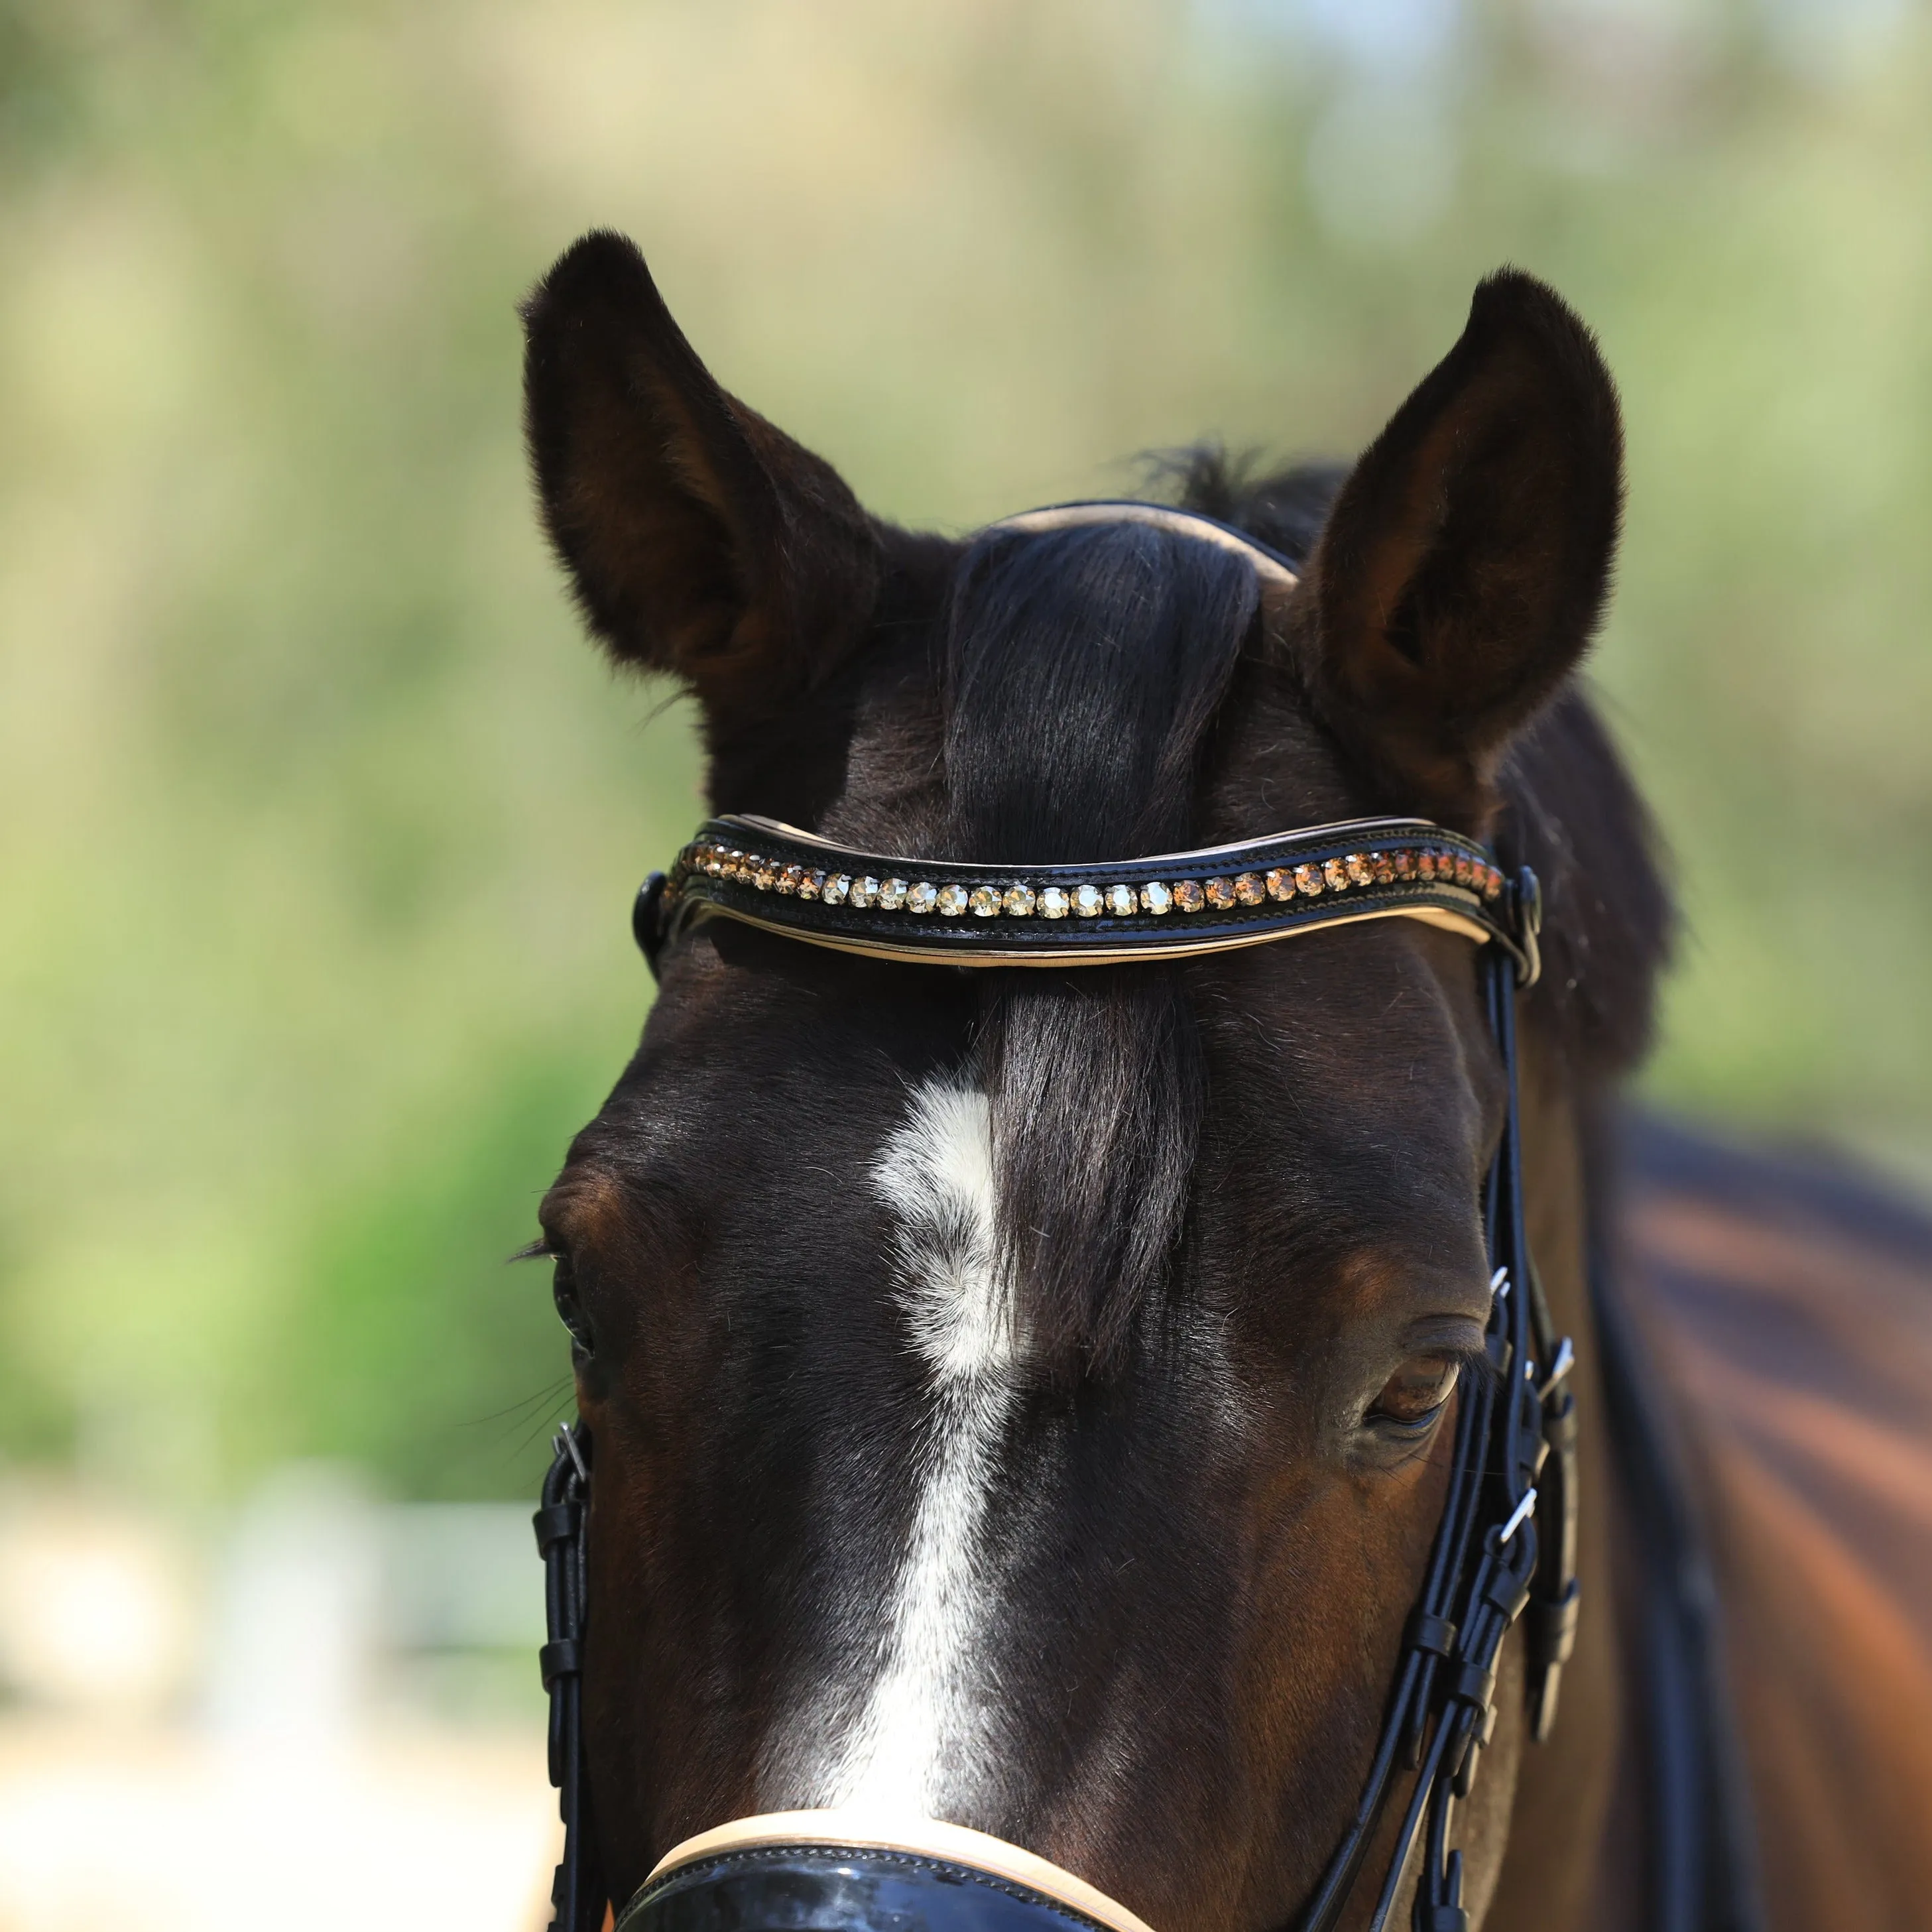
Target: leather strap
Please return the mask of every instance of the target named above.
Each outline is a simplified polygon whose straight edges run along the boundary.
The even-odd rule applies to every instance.
[[[988,531],[1028,534],[1126,522],[1138,523],[1244,555],[1263,581],[1292,590],[1300,581],[1298,572],[1285,556],[1245,532],[1196,512],[1127,500],[1094,500],[1070,502],[1018,513],[987,527]]]
[[[815,1858],[848,1866],[870,1854],[880,1855],[882,1870],[925,1868],[977,1889],[982,1896],[964,1916],[967,1926],[978,1923],[988,1886],[1103,1932],[1152,1932],[1131,1910],[1076,1875],[1022,1847],[974,1829],[916,1816],[885,1816],[854,1809],[835,1808],[760,1815],[735,1820],[683,1841],[662,1858],[617,1921],[618,1927],[639,1932],[664,1918],[660,1904],[673,1884],[766,1856],[775,1858],[790,1875],[810,1870]]]
[[[1466,1379],[1459,1391],[1449,1492],[1400,1658],[1377,1753],[1351,1821],[1296,1931],[1333,1932],[1346,1912],[1386,1810],[1406,1781],[1407,1798],[1369,1920],[1370,1932],[1384,1932],[1418,1839],[1421,1850],[1414,1922],[1419,1932],[1467,1932],[1461,1855],[1448,1844],[1454,1804],[1468,1796],[1493,1727],[1497,1660],[1508,1630],[1533,1600],[1576,1602],[1574,1538],[1560,1538],[1548,1552],[1538,1534],[1540,1484],[1558,1416],[1571,1414],[1564,1377],[1552,1372],[1569,1346],[1555,1336],[1528,1248],[1521,1192],[1514,1015],[1516,974],[1501,948],[1490,951],[1486,980],[1489,1016],[1509,1084],[1504,1136],[1484,1185],[1484,1208],[1494,1291],[1486,1344],[1492,1375]],[[1554,1716],[1556,1671],[1546,1665],[1532,1672],[1532,1713]]]
[[[587,1612],[586,1555],[590,1443],[590,1434],[581,1423],[560,1429],[533,1522],[538,1550],[544,1564],[547,1636],[539,1655],[542,1681],[549,1696],[548,1768],[550,1784],[558,1790],[565,1846],[553,1880],[551,1932],[601,1932],[608,1910],[591,1818],[582,1730],[582,1648]]]
[[[640,892],[635,923],[640,944],[651,958],[693,916],[724,916],[816,945],[881,958],[977,968],[1115,964],[1223,951],[1362,920],[1399,916],[1418,919],[1508,952],[1523,985],[1536,977],[1540,909],[1532,874],[1509,881],[1483,846],[1423,819],[1387,818],[1346,821],[1186,852],[1076,865],[998,866],[880,855],[842,845],[784,823],[748,814],[708,820],[661,880],[655,874]]]

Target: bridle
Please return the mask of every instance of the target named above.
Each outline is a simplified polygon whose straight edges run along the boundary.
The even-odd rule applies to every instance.
[[[850,849],[774,820],[735,815],[713,819],[638,896],[634,929],[654,972],[662,949],[695,922],[724,917],[810,944],[878,958],[973,968],[1119,964],[1224,951],[1369,920],[1418,919],[1478,944],[1488,1019],[1507,1079],[1506,1119],[1481,1194],[1492,1292],[1485,1343],[1491,1375],[1464,1378],[1456,1402],[1450,1475],[1421,1592],[1410,1616],[1376,1754],[1353,1816],[1294,1932],[1334,1932],[1394,1802],[1408,1780],[1370,1924],[1382,1932],[1419,1841],[1414,1932],[1467,1932],[1461,1854],[1449,1845],[1455,1804],[1468,1796],[1493,1728],[1498,1655],[1507,1632],[1527,1612],[1528,1705],[1532,1736],[1548,1736],[1576,1622],[1577,1431],[1569,1339],[1556,1336],[1525,1236],[1516,1077],[1515,998],[1539,973],[1540,889],[1527,868],[1508,878],[1487,847],[1420,818],[1360,819],[1174,854],[1080,866],[996,866],[890,857]],[[1051,1916],[1115,1931],[1133,1915],[1032,1855],[1023,1878],[989,1861],[982,1834],[935,1844],[936,1825],[881,1843],[830,1812],[744,1820],[674,1849],[617,1918],[621,1932],[677,1932],[694,1882],[757,1859],[886,1861],[884,1883],[905,1863],[944,1868],[955,1888],[979,1886],[982,1921],[997,1901],[1029,1894]],[[582,1425],[562,1430],[535,1522],[546,1567],[550,1778],[559,1788],[566,1841],[553,1891],[555,1932],[597,1932],[607,1911],[585,1786],[580,1682],[591,1445]],[[1066,506],[994,526],[1031,530],[1128,520],[1154,523],[1249,553],[1263,577],[1295,580],[1285,560],[1210,520],[1136,504]]]

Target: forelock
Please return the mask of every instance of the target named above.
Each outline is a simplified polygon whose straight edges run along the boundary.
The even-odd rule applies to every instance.
[[[992,531],[968,551],[956,579],[947,632],[944,755],[948,856],[994,864],[1082,862],[1182,849],[1194,844],[1204,742],[1258,610],[1256,574],[1240,554],[1144,524],[1123,522],[1037,534]],[[1201,1049],[1180,976],[1169,967],[1143,964],[1058,972],[1031,969],[981,973],[974,1062],[988,1103],[1002,1249],[1011,1256],[1036,1358],[1066,1372],[1103,1370],[1119,1362],[1139,1310],[1162,1280],[1186,1212],[1202,1109]]]

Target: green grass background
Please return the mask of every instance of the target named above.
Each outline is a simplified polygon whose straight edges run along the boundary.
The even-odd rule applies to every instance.
[[[532,520],[518,436],[517,298],[577,233],[610,224],[638,238],[688,334],[727,385],[831,458],[879,511],[944,528],[1129,481],[1134,453],[1209,433],[1287,454],[1357,448],[1454,338],[1476,278],[1510,261],[1551,279],[1598,328],[1626,399],[1632,488],[1621,590],[1597,675],[1676,849],[1691,927],[1652,1087],[1673,1104],[1932,1171],[1932,659],[1922,634],[1932,556],[1932,32],[1918,7],[1874,0],[633,0],[523,5],[424,0],[0,0],[0,1449],[172,1498],[218,1498],[280,1456],[351,1456],[404,1495],[519,1495],[532,1484],[565,1364],[539,1270],[503,1268],[566,1144],[626,1058],[650,994],[626,928],[631,891],[695,821],[697,770],[683,707],[608,676],[582,641]]]

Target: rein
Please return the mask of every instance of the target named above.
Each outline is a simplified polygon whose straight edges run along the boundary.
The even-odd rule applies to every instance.
[[[1415,1932],[1467,1932],[1461,1853],[1449,1846],[1455,1804],[1468,1795],[1494,1726],[1498,1657],[1508,1630],[1527,1612],[1530,1726],[1540,1742],[1552,1726],[1578,1611],[1576,1425],[1569,1338],[1557,1336],[1527,1246],[1522,1194],[1514,1004],[1539,971],[1540,889],[1528,869],[1507,878],[1486,848],[1424,820],[1358,820],[1184,853],[1081,866],[991,866],[874,855],[761,817],[715,818],[638,896],[633,930],[655,974],[662,949],[697,922],[722,916],[810,944],[880,958],[973,968],[1111,964],[1226,951],[1372,919],[1411,917],[1478,944],[1488,1019],[1508,1082],[1506,1123],[1481,1196],[1492,1293],[1485,1343],[1490,1374],[1465,1378],[1457,1398],[1451,1476],[1420,1594],[1409,1618],[1376,1754],[1350,1822],[1294,1932],[1333,1932],[1351,1902],[1386,1817],[1407,1785],[1378,1885],[1370,1932],[1383,1932],[1419,1844]],[[820,1932],[865,1932],[876,1892],[916,1868],[946,1877],[952,1888],[932,1927],[1004,1926],[1012,1904],[1102,1932],[1147,1932],[1128,1910],[1022,1849],[935,1821],[898,1821],[884,1836],[848,1814],[819,1811],[740,1820],[674,1848],[616,1917],[617,1932],[678,1932],[715,1922],[694,1888],[702,1880],[745,1887],[759,1871],[794,1904],[801,1886],[826,1883],[822,1912],[784,1922]],[[599,1932],[609,1908],[596,1862],[584,1771],[581,1677],[591,1442],[582,1424],[562,1430],[535,1522],[548,1574],[544,1681],[550,1696],[550,1766],[566,1832],[553,1891],[554,1932]],[[1068,505],[996,526],[1024,530],[1132,518],[1248,551],[1264,578],[1294,581],[1284,561],[1212,521],[1142,505]],[[729,1922],[755,1932],[776,1898],[753,1888],[733,1906]],[[846,1883],[863,1870],[872,1891]]]

